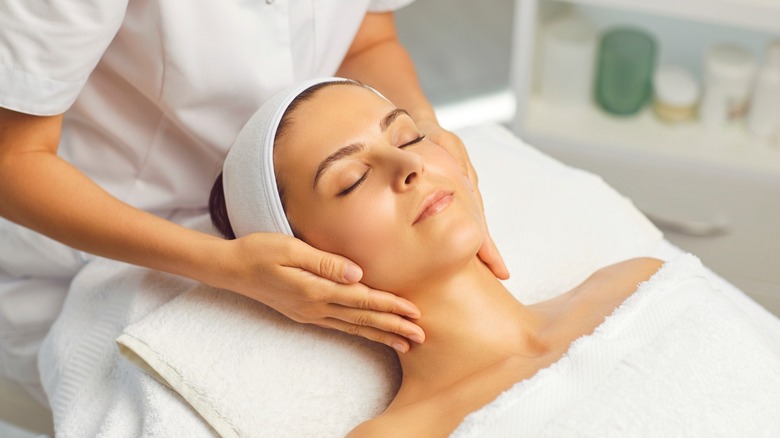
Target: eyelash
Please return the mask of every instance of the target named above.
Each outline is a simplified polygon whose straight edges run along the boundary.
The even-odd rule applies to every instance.
[[[362,177],[352,185],[344,190],[337,195],[339,196],[344,196],[350,193],[359,187],[367,178],[371,170],[365,172]],[[403,149],[414,145],[422,141],[426,136],[422,135],[417,138],[411,141],[406,143],[399,146],[399,149]]]
[[[367,170],[360,179],[351,186],[344,190],[337,195],[342,196],[344,196],[348,194],[357,188],[365,181],[367,177],[371,170]]]
[[[411,146],[420,142],[425,139],[425,135],[422,135],[417,138],[409,142],[399,146],[401,149]]]

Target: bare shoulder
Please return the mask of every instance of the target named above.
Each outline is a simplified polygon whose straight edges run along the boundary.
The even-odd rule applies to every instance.
[[[595,272],[591,278],[595,284],[600,286],[599,289],[610,291],[618,296],[625,296],[634,292],[639,284],[647,280],[651,277],[660,269],[664,262],[659,259],[648,257],[639,257],[622,261],[602,268]]]
[[[347,438],[384,438],[390,436],[404,436],[434,438],[446,438],[451,431],[455,429],[462,419],[442,406],[449,406],[440,398],[435,396],[406,406],[393,409],[392,405],[382,414],[359,425],[348,434]]]
[[[382,425],[381,417],[377,417],[366,421],[360,424],[347,434],[345,438],[361,438],[380,437],[386,435],[382,435],[387,430]]]
[[[390,436],[413,436],[404,431],[405,426],[415,423],[414,419],[405,422],[401,420],[397,414],[389,414],[386,412],[376,417],[362,423],[352,430],[345,438],[382,438]]]
[[[643,278],[642,281],[647,279],[660,269],[664,262],[664,261],[656,258],[648,257],[638,257],[625,260],[605,267],[599,270],[598,272],[603,272],[612,275],[617,275],[631,277]]]

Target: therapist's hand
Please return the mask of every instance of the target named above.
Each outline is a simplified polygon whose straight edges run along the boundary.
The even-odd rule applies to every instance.
[[[442,128],[436,123],[418,123],[419,127],[429,140],[443,148],[458,161],[461,166],[464,173],[468,178],[472,185],[482,208],[482,220],[485,234],[485,238],[478,254],[481,260],[489,267],[496,277],[504,280],[509,278],[509,273],[504,261],[499,252],[489,232],[484,212],[484,207],[481,195],[478,189],[478,178],[470,160],[464,144],[458,136],[453,133]]]
[[[237,292],[271,307],[295,321],[338,330],[385,344],[402,353],[410,349],[410,340],[421,344],[425,337],[423,330],[409,319],[419,319],[420,311],[413,303],[388,292],[374,290],[360,283],[362,271],[356,264],[343,257],[318,250],[298,239],[287,235],[271,233],[257,233],[233,240],[223,241],[228,250],[223,259],[222,273],[230,273],[228,282],[214,285]]]

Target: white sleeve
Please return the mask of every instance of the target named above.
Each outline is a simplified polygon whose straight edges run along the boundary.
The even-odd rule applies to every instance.
[[[369,12],[385,12],[399,9],[413,2],[415,0],[371,0],[368,9]]]
[[[128,0],[1,0],[0,5],[0,106],[17,111],[37,115],[52,115],[64,112],[74,101],[123,21]]]

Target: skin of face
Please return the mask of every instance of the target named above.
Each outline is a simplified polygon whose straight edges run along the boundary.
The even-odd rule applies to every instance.
[[[399,293],[421,287],[433,278],[461,268],[474,260],[484,238],[481,208],[470,183],[453,158],[441,147],[423,138],[412,119],[405,113],[395,112],[393,120],[386,126],[381,125],[397,107],[368,89],[352,85],[331,85],[316,91],[311,99],[301,103],[292,113],[289,127],[277,141],[274,158],[277,180],[283,189],[287,217],[299,237],[316,248],[347,257],[363,268],[363,282],[370,287]],[[323,162],[341,150],[343,155],[320,171],[316,186],[314,180]],[[439,201],[426,209],[426,199]]]

